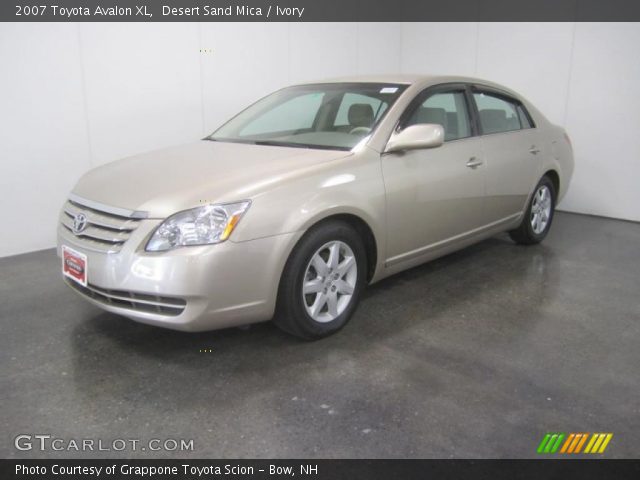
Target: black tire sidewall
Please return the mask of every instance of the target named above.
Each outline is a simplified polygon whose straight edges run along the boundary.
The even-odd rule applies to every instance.
[[[320,338],[334,333],[342,328],[347,323],[357,306],[363,288],[366,283],[367,271],[366,253],[362,240],[356,231],[346,223],[336,221],[318,225],[304,235],[295,247],[284,269],[279,293],[277,323],[284,329],[296,335],[309,339]],[[341,241],[348,245],[354,253],[358,270],[356,284],[352,298],[346,309],[335,319],[329,322],[323,323],[315,321],[306,311],[301,290],[305,273],[309,262],[318,249],[327,243],[336,240]]]

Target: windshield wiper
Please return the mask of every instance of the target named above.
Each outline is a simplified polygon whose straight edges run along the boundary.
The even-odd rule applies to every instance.
[[[243,140],[231,138],[224,138],[218,139],[211,137],[205,137],[203,140],[211,141],[250,144],[262,146],[277,146],[295,148],[315,149],[332,150],[342,150],[349,151],[350,147],[332,146],[326,145],[306,144],[291,142],[272,140]]]
[[[294,147],[305,148],[311,148],[307,145],[293,142],[278,141],[272,140],[257,140],[253,142],[255,145],[276,146]]]
[[[272,140],[259,140],[252,142],[256,145],[273,146],[278,146],[298,148],[314,149],[335,150],[350,150],[346,147],[333,146],[327,145],[305,144],[293,142],[278,141]]]

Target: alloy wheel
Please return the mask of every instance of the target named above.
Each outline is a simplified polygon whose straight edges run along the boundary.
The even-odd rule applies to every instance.
[[[541,234],[546,228],[549,222],[551,214],[552,202],[551,193],[547,185],[541,185],[534,195],[531,211],[531,216],[530,220],[533,231],[537,235]]]
[[[318,249],[311,258],[308,264],[303,278],[302,293],[304,306],[310,317],[317,322],[326,323],[334,320],[345,311],[351,301],[356,285],[358,270],[355,256],[351,248],[344,242],[335,240],[327,243]]]

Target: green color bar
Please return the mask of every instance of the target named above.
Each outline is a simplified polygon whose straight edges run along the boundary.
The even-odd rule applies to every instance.
[[[556,442],[552,448],[550,453],[556,453],[556,452],[560,446],[561,443],[565,436],[565,435],[566,434],[563,433],[559,434]]]
[[[551,434],[546,434],[539,446],[537,450],[537,453],[543,453],[545,447],[547,443],[551,437]]]
[[[553,434],[551,437],[544,450],[544,453],[551,453],[551,447],[553,446],[558,434]]]

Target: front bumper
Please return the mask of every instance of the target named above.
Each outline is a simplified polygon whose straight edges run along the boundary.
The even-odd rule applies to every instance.
[[[184,331],[203,331],[269,320],[273,316],[280,277],[289,253],[299,238],[299,233],[290,233],[237,243],[230,240],[216,245],[185,247],[165,252],[145,252],[144,247],[149,236],[161,220],[143,220],[117,254],[90,250],[73,234],[62,226],[58,227],[58,256],[63,244],[87,255],[87,288],[69,284],[86,299],[103,309],[143,323]],[[65,277],[67,283],[74,282]]]

